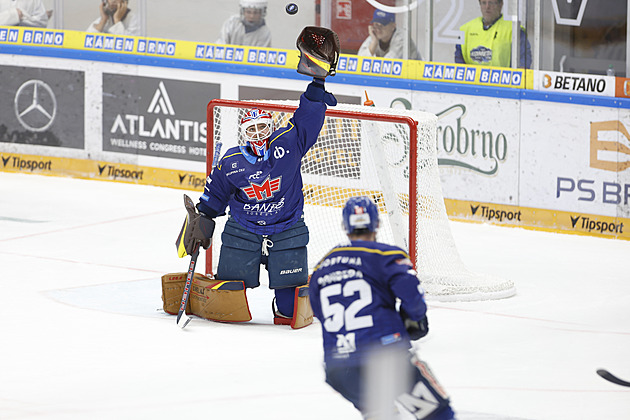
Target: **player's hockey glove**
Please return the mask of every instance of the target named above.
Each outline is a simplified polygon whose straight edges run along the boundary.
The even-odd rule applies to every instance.
[[[215,226],[214,219],[207,217],[204,213],[199,213],[194,209],[188,209],[188,214],[185,220],[176,242],[179,257],[182,258],[188,255],[192,255],[194,251],[196,243],[199,242],[202,247],[206,249],[210,246]]]
[[[297,69],[298,73],[321,78],[323,79],[329,75],[334,76],[336,73],[336,68],[339,58],[340,45],[338,36],[335,32],[327,28],[311,26],[306,26],[297,38],[296,45],[301,54]]]
[[[426,316],[420,320],[416,321],[411,319],[401,306],[400,310],[400,314],[404,324],[405,329],[409,335],[411,340],[415,341],[427,335],[429,330],[428,325],[428,320]]]
[[[317,102],[324,102],[330,106],[335,106],[337,103],[337,101],[333,94],[325,91],[323,79],[314,77],[312,82],[307,86],[305,93],[306,98],[312,101]]]

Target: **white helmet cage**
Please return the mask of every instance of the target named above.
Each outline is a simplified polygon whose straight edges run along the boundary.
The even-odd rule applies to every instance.
[[[262,11],[262,18],[266,18],[267,4],[267,0],[240,0],[241,13],[241,17],[243,17],[243,9],[261,9]]]
[[[268,146],[267,142],[274,130],[273,118],[271,114],[262,110],[254,108],[246,112],[241,121],[241,125],[240,127],[242,139],[244,140],[244,145],[248,143],[253,152],[259,156],[263,156],[266,151]]]

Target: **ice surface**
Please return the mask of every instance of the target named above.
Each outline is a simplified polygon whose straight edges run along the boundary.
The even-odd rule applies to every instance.
[[[301,330],[272,325],[270,291],[264,286],[247,292],[254,321],[244,324],[220,324],[196,318],[183,330],[176,326],[175,317],[161,312],[160,275],[185,270],[189,260],[176,258],[175,240],[185,214],[181,190],[0,172],[0,419],[154,419],[193,418],[258,420],[361,419],[353,407],[324,383],[319,323]],[[594,371],[602,366],[623,379],[630,380],[630,242],[452,222],[453,234],[463,260],[471,270],[510,278],[516,282],[517,296],[499,301],[429,304],[430,334],[416,346],[451,396],[453,406],[463,420],[550,419],[630,419],[630,390],[604,381]],[[199,193],[187,192],[195,201]]]

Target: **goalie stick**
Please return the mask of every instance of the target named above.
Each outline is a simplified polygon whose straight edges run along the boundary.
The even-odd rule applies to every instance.
[[[626,381],[623,380],[615,376],[608,371],[604,369],[599,369],[595,372],[603,378],[611,382],[621,386],[630,387],[630,382]]]
[[[195,244],[188,270],[185,284],[180,306],[178,313],[176,322],[183,330],[193,318],[185,314],[186,309],[191,291],[192,281],[201,243],[199,240]],[[195,213],[196,210],[191,198],[184,194],[184,202],[186,208],[189,213]]]

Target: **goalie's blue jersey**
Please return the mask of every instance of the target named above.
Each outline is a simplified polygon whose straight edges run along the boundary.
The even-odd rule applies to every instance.
[[[420,320],[426,315],[426,305],[424,299],[424,293],[407,253],[398,247],[370,241],[352,241],[336,246],[320,261],[311,277],[309,285],[309,295],[315,317],[321,322],[322,326],[325,361],[327,365],[355,365],[364,361],[366,353],[374,346],[396,346],[411,347],[410,340],[400,315],[396,308],[396,298],[401,299],[401,304],[411,319]]]
[[[241,225],[253,233],[264,235],[269,235],[280,232],[294,224],[302,217],[304,204],[302,176],[300,171],[302,158],[315,143],[323,125],[326,108],[325,103],[311,101],[302,94],[300,98],[300,105],[286,126],[274,132],[269,140],[269,148],[264,157],[253,156],[243,147],[235,147],[228,149],[206,181],[204,192],[200,199],[199,211],[208,213],[208,207],[218,214],[223,214],[229,204],[231,216]]]

